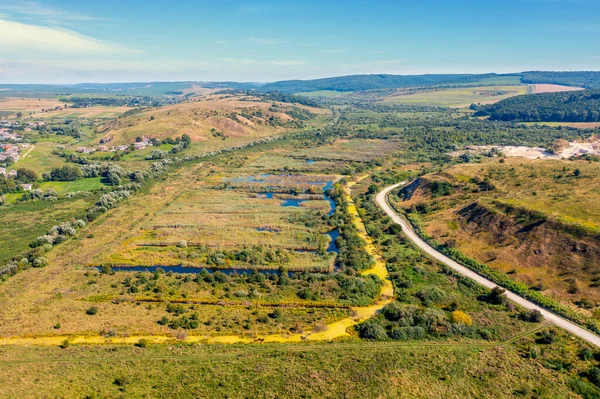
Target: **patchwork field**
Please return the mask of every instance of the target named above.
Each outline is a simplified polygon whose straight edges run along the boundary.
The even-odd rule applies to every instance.
[[[560,85],[550,84],[535,84],[530,86],[533,88],[531,90],[533,94],[561,92],[574,91],[584,90],[585,88]]]
[[[34,114],[33,117],[47,119],[51,118],[64,119],[75,119],[79,118],[98,119],[114,119],[128,111],[134,109],[130,107],[106,106],[91,106],[93,107],[79,108],[70,108],[41,113],[42,114]]]
[[[527,94],[527,86],[482,86],[480,87],[472,87],[443,89],[434,89],[427,91],[402,91],[386,98],[382,103],[397,104],[408,104],[451,107],[456,108],[467,107],[472,104],[491,104],[513,96]]]
[[[25,99],[15,98],[0,98],[0,111],[7,113],[7,116],[14,117],[17,112],[21,112],[23,116],[27,116],[31,113],[36,114],[41,114],[42,109],[51,109],[57,107],[64,107],[65,103],[52,99],[37,99],[29,98]]]

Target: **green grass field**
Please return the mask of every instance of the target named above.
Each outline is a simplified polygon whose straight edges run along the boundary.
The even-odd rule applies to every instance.
[[[24,252],[29,248],[29,244],[37,237],[44,234],[54,225],[69,220],[74,217],[81,217],[85,214],[85,210],[96,201],[95,195],[87,198],[68,201],[62,201],[58,203],[42,201],[18,204],[0,207],[0,235],[4,241],[10,245],[0,245],[0,263],[5,263],[15,256]]]
[[[0,376],[0,396],[7,398],[61,397],[194,398],[417,398],[503,398],[528,397],[561,399],[578,397],[568,387],[568,377],[564,373],[540,366],[540,361],[523,358],[512,348],[475,343],[450,345],[342,343],[328,344],[293,344],[226,346],[187,346],[183,345],[151,346],[146,348],[122,347],[21,348],[15,347],[0,348],[2,372]]]
[[[440,106],[458,108],[468,107],[471,103],[482,104],[490,104],[510,97],[527,93],[527,86],[482,86],[480,87],[471,87],[443,89],[435,89],[428,91],[413,92],[407,91],[390,96],[381,103],[386,104],[406,104],[419,105]]]
[[[15,169],[20,168],[26,168],[34,170],[40,177],[42,173],[50,171],[53,168],[62,166],[65,163],[63,159],[56,155],[52,154],[52,152],[59,144],[55,141],[39,141],[34,144],[34,148],[28,153],[29,149],[23,149],[21,153],[21,158],[11,166]],[[73,139],[62,137],[62,141],[70,143]]]
[[[63,195],[70,192],[85,191],[90,191],[101,188],[107,186],[107,183],[103,181],[103,178],[99,177],[94,178],[86,178],[74,181],[66,182],[45,182],[40,184],[40,189],[44,190],[50,189],[54,189],[59,195]]]

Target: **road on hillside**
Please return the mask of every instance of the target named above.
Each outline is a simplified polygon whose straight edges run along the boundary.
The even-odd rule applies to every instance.
[[[393,221],[401,226],[404,234],[419,248],[429,255],[452,269],[462,275],[472,279],[478,283],[490,289],[497,287],[498,285],[446,256],[436,250],[419,237],[413,230],[409,223],[392,209],[387,200],[388,194],[393,190],[407,183],[403,182],[388,187],[381,191],[376,197],[376,202],[386,213]],[[513,292],[506,290],[506,296],[510,300],[524,308],[532,310],[538,310],[546,320],[562,328],[586,341],[591,344],[600,347],[600,336],[593,333],[580,327],[576,324],[520,296]]]

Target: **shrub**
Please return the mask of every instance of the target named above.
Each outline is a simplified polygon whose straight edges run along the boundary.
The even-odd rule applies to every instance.
[[[283,311],[280,309],[275,309],[269,316],[274,319],[281,319],[283,316]]]
[[[519,314],[519,318],[524,321],[537,323],[542,321],[543,318],[541,312],[537,310],[526,310],[528,311],[524,311]]]
[[[98,312],[98,308],[96,306],[92,306],[86,310],[86,314],[89,315],[96,315]]]
[[[142,348],[146,348],[150,342],[146,339],[141,338],[135,345],[137,347]]]
[[[360,337],[366,339],[376,341],[381,341],[387,339],[387,334],[383,326],[375,320],[371,319],[357,325],[356,328]]]
[[[590,381],[594,384],[598,386],[600,386],[600,368],[596,366],[593,366],[588,372],[588,377]]]
[[[583,360],[589,360],[593,359],[593,355],[592,351],[588,348],[583,348],[579,353],[579,357]]]
[[[48,265],[49,263],[49,261],[44,257],[37,257],[33,262],[33,266],[36,267],[44,267]]]
[[[407,328],[405,327],[393,327],[389,333],[388,334],[389,338],[395,340],[406,340],[408,339],[408,335]]]
[[[486,301],[491,304],[500,305],[505,305],[509,302],[505,294],[505,290],[499,287],[495,287],[495,288],[491,290],[490,294],[487,296]]]
[[[77,228],[82,228],[86,226],[86,222],[84,220],[80,219],[77,219],[73,224],[74,227]]]
[[[548,344],[546,345],[552,344],[557,341],[557,336],[555,332],[552,330],[548,330],[541,334],[541,335],[536,341],[537,343],[542,344]]]
[[[407,331],[408,338],[414,340],[420,340],[424,339],[426,335],[426,330],[422,327],[416,326],[414,327],[408,327],[406,331]]]
[[[443,301],[446,297],[446,293],[442,290],[437,287],[433,286],[434,287],[426,287],[419,291],[416,295],[426,306],[432,303],[439,303]]]
[[[466,313],[459,310],[454,310],[451,315],[451,319],[452,323],[459,324],[463,324],[467,326],[471,326],[472,324],[472,318]]]

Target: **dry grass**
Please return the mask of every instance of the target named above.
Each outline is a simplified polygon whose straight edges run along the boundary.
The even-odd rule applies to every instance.
[[[319,115],[325,115],[330,111],[322,109],[279,103],[276,111],[270,111],[272,103],[267,103],[243,99],[238,97],[228,98],[221,96],[209,96],[205,98],[170,106],[166,106],[129,116],[113,124],[100,128],[100,131],[106,131],[106,137],[112,137],[115,144],[133,143],[138,135],[159,138],[173,137],[187,134],[191,136],[192,141],[207,143],[223,141],[223,137],[213,135],[212,128],[222,133],[229,144],[239,138],[258,138],[268,136],[285,131],[285,123],[293,119],[284,112],[295,107]],[[276,119],[276,123],[269,119],[272,118]]]
[[[428,233],[441,243],[456,242],[459,249],[467,255],[500,270],[513,273],[514,278],[531,286],[539,287],[547,294],[570,306],[585,297],[592,299],[592,310],[600,300],[600,292],[594,283],[600,273],[597,254],[599,245],[598,239],[590,236],[579,237],[567,232],[570,225],[593,231],[600,228],[600,206],[596,198],[600,191],[599,164],[579,161],[559,161],[507,159],[503,165],[496,160],[480,164],[465,164],[452,167],[440,174],[427,176],[425,180],[450,182],[458,189],[453,195],[432,199],[428,189],[418,189],[412,199],[400,204],[407,207],[424,202],[431,204],[432,212],[422,216]],[[505,209],[494,205],[495,201],[544,214],[553,222],[538,225],[524,217],[506,213]],[[495,187],[492,191],[476,192],[470,180],[476,176],[481,182],[486,176]],[[477,201],[481,205],[471,211],[460,211]],[[580,171],[580,175],[576,177],[575,169]]]
[[[49,99],[31,99],[9,98],[0,98],[0,111],[10,111],[14,113],[22,112],[24,117],[31,113],[38,114],[42,113],[42,109],[49,109],[57,107],[64,107],[65,103],[57,100]]]
[[[568,86],[551,84],[535,84],[531,85],[533,94],[546,93],[564,92],[571,91],[577,91],[584,90],[584,88]]]

